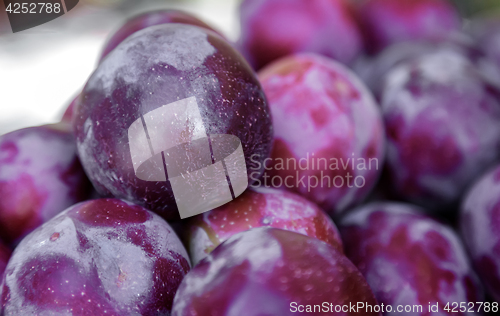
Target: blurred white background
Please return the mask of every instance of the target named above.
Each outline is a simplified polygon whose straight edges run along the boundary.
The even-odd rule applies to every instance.
[[[95,67],[103,45],[107,38],[129,18],[135,14],[155,9],[175,8],[190,12],[223,33],[231,40],[236,40],[239,35],[239,26],[237,10],[240,0],[166,0],[146,1],[140,0],[118,1],[80,0],[79,4],[68,13],[52,21],[37,27],[17,33],[12,34],[10,27],[6,22],[6,14],[1,0],[0,3],[0,28],[4,33],[0,35],[0,135],[16,129],[36,125],[58,122],[67,106],[82,88]]]

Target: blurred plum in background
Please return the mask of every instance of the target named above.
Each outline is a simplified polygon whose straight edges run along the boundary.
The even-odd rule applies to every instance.
[[[365,280],[357,269],[342,253],[323,241],[294,232],[268,227],[259,227],[234,235],[219,246],[187,274],[180,286],[174,300],[172,316],[197,315],[281,315],[296,315],[296,305],[317,305],[327,301],[327,307],[348,304],[355,305],[359,302],[372,305],[378,304]],[[334,309],[321,312],[316,311],[315,315],[359,315],[355,312],[336,313]],[[368,316],[380,314],[367,312],[362,314]]]
[[[362,39],[356,23],[351,15],[346,0],[244,0],[240,7],[241,36],[239,45],[243,53],[253,67],[258,70],[272,61],[290,54],[302,52],[319,53],[348,65],[362,50]]]
[[[412,205],[389,202],[366,204],[348,214],[339,221],[339,227],[345,246],[346,255],[359,269],[371,287],[379,303],[394,307],[398,305],[409,306],[421,305],[423,309],[419,312],[413,311],[412,315],[430,315],[428,306],[439,302],[439,313],[445,314],[446,303],[455,302],[475,303],[484,301],[483,290],[478,278],[473,271],[464,248],[457,234],[450,228],[423,214],[423,210]],[[477,306],[472,312],[459,314],[462,315],[476,315]],[[394,315],[396,311],[392,312],[385,315]]]
[[[413,59],[429,53],[447,50],[451,50],[462,55],[470,60],[474,64],[484,77],[484,79],[500,87],[500,70],[490,58],[477,47],[473,38],[463,33],[455,33],[445,40],[423,40],[402,42],[391,45],[375,56],[364,56],[356,61],[353,65],[353,69],[362,79],[372,91],[379,101],[387,73],[393,68],[403,62],[407,62]]]
[[[500,13],[495,16],[491,17],[476,18],[470,23],[469,30],[470,34],[476,39],[478,47],[494,62],[497,68],[497,71],[500,71]]]
[[[6,268],[1,296],[0,315],[114,315],[118,316],[147,315],[169,315],[174,296],[181,281],[190,268],[188,256],[181,242],[167,223],[158,216],[141,207],[117,199],[99,199],[78,204],[66,210],[24,238],[14,252]]]
[[[235,234],[255,227],[268,226],[296,232],[313,237],[328,243],[340,252],[343,252],[342,243],[337,228],[330,218],[317,206],[304,198],[290,192],[274,189],[260,188],[256,189],[249,189],[238,198],[214,210],[195,216],[184,227],[188,234],[186,242],[193,264],[197,263],[222,242]]]
[[[298,193],[316,203],[333,216],[362,201],[368,194],[378,179],[384,160],[385,141],[383,124],[380,111],[371,93],[353,73],[341,64],[325,57],[308,53],[302,53],[278,60],[260,71],[259,76],[271,108],[274,130],[274,141],[271,161],[265,176],[256,183],[262,186],[282,187]]]
[[[221,33],[215,30],[204,22],[191,14],[183,11],[169,9],[171,10],[157,10],[140,14],[131,18],[123,25],[119,29],[113,33],[104,46],[100,59],[100,62],[105,57],[119,44],[128,37],[134,33],[145,28],[152,26],[169,23],[177,23],[193,25],[204,28],[208,30],[216,32],[220,36],[224,37]]]
[[[77,157],[75,141],[70,127],[62,122],[58,124],[39,126],[19,130],[0,136],[0,236],[8,243],[15,244],[20,238],[68,207],[87,198],[90,192],[91,186]]]
[[[451,50],[440,50],[400,64],[389,72],[382,92],[381,103],[385,122],[388,141],[388,148],[386,160],[392,189],[396,196],[423,206],[435,212],[455,211],[453,207],[458,201],[465,189],[480,174],[495,164],[500,159],[500,94],[496,87],[487,82],[474,64],[461,53]]]
[[[483,282],[486,288],[495,300],[500,301],[500,167],[497,166],[495,169],[490,171],[474,184],[464,200],[461,209],[460,226],[462,235],[466,246],[477,271]]]
[[[365,45],[368,51],[374,53],[378,52],[392,44],[403,41],[446,38],[451,33],[460,30],[461,26],[461,18],[458,12],[451,2],[447,0],[362,0],[354,6],[355,14],[360,25],[365,39]]]
[[[412,41],[408,42],[403,42],[391,45],[379,53],[372,57],[370,56],[364,56],[357,59],[353,66],[354,71],[363,81],[372,92],[376,98],[380,100],[380,94],[383,86],[385,75],[395,66],[402,62],[407,61],[433,50],[434,45],[428,42],[418,41]]]

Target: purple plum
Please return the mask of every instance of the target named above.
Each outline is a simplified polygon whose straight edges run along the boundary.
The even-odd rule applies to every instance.
[[[500,221],[500,168],[498,165],[496,168],[488,172],[475,183],[466,196],[462,204],[460,218],[460,225],[462,237],[476,269],[486,288],[491,295],[496,301],[500,301]]]
[[[124,40],[132,34],[147,27],[169,23],[177,23],[193,25],[207,29],[215,32],[222,36],[224,36],[215,30],[204,22],[189,13],[178,10],[167,9],[169,10],[160,10],[143,13],[131,18],[115,32],[114,32],[105,45],[100,58],[100,62],[105,57]]]
[[[356,60],[356,61],[353,65],[353,69],[356,73],[373,93],[376,98],[380,100],[380,94],[383,87],[384,79],[387,73],[393,68],[401,63],[412,59],[434,50],[436,44],[422,41],[412,41],[410,42],[404,42],[395,44],[388,47],[374,57],[364,56]]]
[[[340,252],[328,244],[317,239],[293,232],[269,227],[260,227],[236,234],[221,244],[206,258],[193,268],[186,276],[182,282],[175,297],[172,316],[204,315],[211,316],[240,315],[295,315],[296,313],[316,309],[314,315],[361,315],[357,312],[349,312],[349,308],[342,310],[343,306],[355,305],[359,302],[373,306],[377,303],[370,288],[356,267]],[[381,315],[374,312],[362,312],[362,315]]]
[[[461,33],[456,33],[445,41],[441,40],[440,41],[424,40],[397,43],[388,47],[374,57],[370,57],[366,56],[357,60],[353,67],[355,71],[363,80],[372,91],[376,97],[380,100],[382,90],[385,82],[384,78],[391,69],[400,64],[422,56],[429,53],[450,50],[462,54],[470,60],[478,69],[485,78],[493,84],[500,86],[500,68],[497,69],[493,61],[477,47],[475,41],[468,35]]]
[[[177,171],[182,169],[199,171],[199,165],[205,163],[197,153],[204,150],[203,143],[209,135],[227,134],[239,139],[246,164],[240,170],[229,162],[226,167],[249,175],[250,171],[262,173],[264,168],[260,165],[260,171],[255,170],[270,154],[272,139],[272,123],[265,95],[254,73],[243,57],[224,40],[213,32],[195,26],[173,23],[149,27],[133,34],[120,44],[103,60],[84,87],[74,119],[74,123],[78,152],[87,174],[99,193],[125,199],[150,209],[168,220],[178,219],[180,215],[173,192],[171,179],[187,176]],[[155,167],[167,165],[166,169],[175,164],[185,164],[171,173]],[[200,196],[209,197],[212,186],[208,185],[201,188]],[[219,151],[230,151],[234,143],[220,143]],[[153,157],[142,164],[136,162],[144,156]],[[195,182],[191,176],[188,184]],[[211,158],[209,153],[202,158]],[[255,154],[258,159],[249,159]]]
[[[91,186],[84,172],[76,153],[75,141],[70,127],[62,122],[57,124],[26,128],[0,136],[0,236],[8,243],[12,245],[16,243],[25,235],[37,227],[68,207],[87,198],[90,192]]]
[[[458,12],[448,0],[368,0],[366,1],[360,1],[355,7],[355,14],[359,22],[365,38],[365,45],[368,51],[375,53],[397,42],[431,39],[442,39],[448,37],[450,33],[460,30],[461,26],[461,18]]]
[[[478,279],[473,271],[461,241],[452,229],[423,214],[423,210],[411,205],[392,202],[381,202],[368,204],[347,214],[338,224],[345,246],[346,255],[358,267],[372,289],[379,303],[393,307],[392,313],[386,309],[386,315],[401,315],[409,310],[396,310],[400,305],[404,308],[412,306],[411,315],[475,315],[479,306],[470,310],[469,301],[473,304],[484,301],[483,291]],[[452,302],[464,302],[468,308],[467,313],[458,311],[454,313],[446,310],[447,306],[452,309]]]
[[[268,99],[272,114],[275,135],[271,160],[266,161],[267,174],[254,185],[278,187],[294,191],[319,205],[331,215],[336,216],[351,206],[362,201],[368,194],[378,179],[384,159],[385,141],[384,129],[380,111],[371,94],[365,86],[351,71],[333,60],[318,55],[302,53],[284,58],[273,63],[259,72],[259,76]]]
[[[325,212],[313,203],[291,192],[267,188],[259,188],[257,189],[249,189],[238,198],[216,209],[193,217],[184,228],[188,233],[186,242],[193,264],[197,263],[222,242],[235,234],[255,227],[268,226],[296,232],[313,237],[328,243],[340,252],[343,252],[341,238],[335,225]]]
[[[496,15],[498,16],[493,17],[476,19],[471,23],[470,32],[472,36],[476,39],[477,45],[484,53],[488,58],[494,62],[495,66],[492,70],[496,76],[500,71],[500,16]]]
[[[337,60],[346,64],[350,63],[362,50],[362,38],[356,23],[351,15],[347,2],[343,0],[244,0],[240,7],[241,29],[240,47],[243,53],[254,67],[258,70],[272,61],[293,53],[306,52],[318,53]]]
[[[100,199],[80,203],[68,209],[40,227],[24,238],[14,252],[7,266],[2,285],[0,315],[113,315],[117,316],[138,315],[169,315],[175,293],[184,276],[190,269],[187,253],[180,241],[168,224],[157,215],[141,207],[117,199]]]
[[[61,119],[61,122],[66,122],[64,123],[72,124],[73,120],[74,113],[76,112],[77,103],[80,95],[77,95],[67,107]]]
[[[467,186],[479,175],[494,164],[500,158],[500,108],[499,91],[484,79],[475,65],[461,53],[451,50],[440,50],[403,63],[392,69],[387,75],[381,102],[388,140],[387,164],[392,189],[398,197],[426,207],[430,211],[444,213],[455,205]]]

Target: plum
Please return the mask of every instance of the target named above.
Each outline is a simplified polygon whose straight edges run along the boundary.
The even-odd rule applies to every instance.
[[[500,251],[500,233],[499,229],[500,219],[500,166],[489,171],[478,180],[470,189],[462,203],[460,217],[460,231],[475,268],[487,290],[496,301],[500,301]]]
[[[484,18],[474,20],[471,24],[470,31],[471,35],[475,38],[478,46],[484,53],[488,58],[494,62],[495,66],[493,70],[496,73],[500,72],[500,19],[499,15],[494,17]]]
[[[290,192],[268,188],[262,188],[254,189],[250,188],[238,198],[214,210],[193,217],[183,229],[188,232],[186,242],[193,264],[197,263],[222,242],[235,234],[255,227],[268,226],[292,231],[316,238],[330,244],[340,252],[343,252],[341,239],[336,226],[324,211],[311,202],[297,195]]]
[[[368,0],[366,1],[361,1],[355,7],[355,12],[365,39],[365,46],[369,52],[375,53],[390,45],[398,42],[407,41],[429,39],[445,39],[448,35],[461,29],[461,18],[458,12],[450,2],[446,0]]]
[[[266,174],[253,185],[280,187],[296,192],[319,205],[334,217],[366,197],[378,179],[383,162],[385,140],[384,129],[380,111],[369,91],[351,71],[333,60],[314,54],[302,53],[287,57],[273,63],[259,72],[259,77],[268,99],[272,114],[275,135],[271,160],[266,160]]]
[[[315,238],[289,231],[268,227],[258,227],[234,235],[220,245],[188,273],[182,282],[175,297],[172,312],[173,316],[190,315],[223,316],[228,315],[244,315],[248,316],[267,315],[293,315],[298,312],[316,309],[314,315],[360,315],[355,312],[340,312],[343,306],[355,305],[359,302],[371,305],[377,304],[372,292],[362,275],[344,255],[332,246]],[[367,311],[361,315],[379,315],[379,313]]]
[[[178,10],[169,9],[167,10],[159,10],[146,12],[131,18],[115,32],[112,35],[107,41],[101,54],[100,61],[105,57],[116,47],[123,41],[132,34],[147,27],[169,23],[177,23],[193,25],[207,29],[215,32],[222,36],[224,36],[215,30],[204,22],[189,13]]]
[[[173,23],[149,27],[133,34],[120,44],[105,58],[92,75],[82,91],[74,121],[78,152],[87,174],[99,193],[125,199],[145,207],[169,220],[180,219],[176,197],[173,191],[172,178],[187,177],[186,186],[198,181],[194,178],[205,170],[204,166],[214,161],[220,165],[216,152],[230,156],[234,145],[242,141],[238,148],[245,159],[230,161],[224,157],[228,173],[242,175],[246,181],[250,176],[249,170],[262,173],[263,167],[256,171],[256,166],[269,156],[272,142],[272,123],[265,95],[254,73],[242,56],[223,39],[212,32],[195,26]],[[181,190],[185,199],[200,198],[218,198],[219,185],[202,185],[198,191]],[[211,134],[211,151],[205,150],[206,139]],[[213,207],[219,206],[232,199],[230,194],[228,199]],[[236,183],[229,177],[234,190]],[[252,154],[260,158],[251,160]],[[217,135],[227,135],[217,139]],[[240,165],[241,160],[247,167]],[[189,177],[184,171],[191,172]]]
[[[362,51],[362,38],[355,21],[351,15],[346,0],[244,0],[240,6],[241,36],[239,44],[240,48],[251,64],[258,70],[272,61],[293,53],[306,52],[318,53],[335,59],[348,65]]]
[[[0,240],[0,281],[2,277],[8,262],[11,255],[11,250],[5,245]]]
[[[79,96],[78,94],[67,107],[61,119],[61,122],[66,122],[64,123],[72,124],[74,114],[76,111],[77,104]]]
[[[418,207],[407,204],[392,202],[380,202],[365,205],[349,213],[339,221],[339,227],[345,246],[346,255],[359,269],[366,279],[379,302],[397,308],[398,305],[406,306],[422,305],[422,310],[413,310],[413,315],[430,315],[429,306],[438,304],[438,310],[431,310],[441,315],[445,314],[446,304],[450,302],[464,302],[468,306],[468,302],[484,302],[483,290],[476,275],[472,269],[463,246],[456,233],[449,227],[423,214],[423,210]],[[456,313],[462,315],[477,315],[473,313]]]
[[[15,250],[6,268],[1,296],[1,315],[114,315],[118,316],[137,315],[169,315],[175,293],[183,277],[190,269],[187,253],[180,241],[168,224],[157,215],[139,206],[118,199],[100,199],[80,203],[66,210],[25,237]]]
[[[0,236],[8,243],[12,245],[18,242],[21,238],[32,230],[68,207],[87,198],[91,187],[77,156],[74,138],[70,127],[62,122],[57,124],[32,127],[19,130],[0,136]]]
[[[397,43],[388,47],[374,57],[369,57],[359,58],[353,66],[354,71],[358,74],[371,90],[375,94],[376,98],[380,100],[382,90],[385,82],[384,78],[391,69],[400,64],[422,56],[429,53],[450,50],[462,54],[472,62],[482,74],[484,78],[493,84],[500,86],[500,68],[497,69],[493,61],[477,47],[475,41],[468,35],[461,33],[455,33],[446,40],[435,41],[429,40],[421,40]]]
[[[499,90],[486,81],[471,61],[461,53],[451,50],[440,50],[400,64],[389,72],[382,93],[381,102],[388,140],[388,148],[386,160],[392,189],[398,197],[424,206],[430,211],[443,214],[453,209],[464,190],[482,172],[493,165],[500,156],[500,113]]]
[[[376,98],[380,101],[380,96],[386,74],[393,68],[399,64],[417,57],[434,50],[436,44],[424,41],[413,41],[409,42],[403,42],[394,44],[388,47],[375,56],[374,57],[366,56],[357,59],[353,65],[353,69],[356,73],[373,93]]]

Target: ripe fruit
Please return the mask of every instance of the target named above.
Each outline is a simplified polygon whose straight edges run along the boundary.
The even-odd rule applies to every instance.
[[[385,139],[383,125],[380,111],[369,91],[351,71],[333,60],[315,54],[298,54],[279,60],[262,70],[259,75],[271,108],[274,128],[274,145],[271,159],[265,176],[256,183],[268,187],[282,187],[296,192],[319,205],[325,210],[334,216],[364,199],[378,179],[383,163]]]
[[[476,19],[471,23],[470,32],[475,39],[477,46],[492,62],[494,66],[489,68],[492,74],[490,76],[496,78],[500,77],[499,72],[500,74],[500,20],[497,15],[489,18]],[[500,87],[500,79],[496,81]]]
[[[443,39],[447,37],[460,29],[461,25],[461,18],[456,10],[451,3],[446,0],[366,0],[356,7],[356,14],[364,34],[367,49],[373,52],[377,52],[395,43],[405,41],[432,39]]]
[[[61,119],[61,121],[72,125],[74,113],[76,112],[76,108],[79,96],[80,95],[77,95],[68,106],[63,114],[63,116]]]
[[[193,25],[204,28],[217,33],[222,36],[222,35],[204,22],[189,13],[178,10],[171,10],[160,10],[148,12],[135,16],[130,19],[123,25],[110,37],[105,45],[100,58],[100,62],[105,57],[116,47],[128,37],[132,34],[145,28],[152,26],[169,23],[177,23]]]
[[[188,231],[187,244],[193,264],[195,264],[205,257],[222,242],[235,234],[255,227],[268,226],[296,232],[321,240],[331,245],[340,252],[343,252],[341,239],[335,224],[319,207],[296,194],[280,190],[260,188],[261,189],[249,189],[238,198],[220,207],[192,218],[184,228]]]
[[[443,212],[456,203],[467,186],[479,175],[494,164],[500,156],[500,110],[499,91],[483,78],[473,63],[461,53],[451,50],[445,50],[426,54],[416,59],[400,64],[388,73],[381,104],[386,126],[388,140],[387,163],[393,190],[402,198],[425,206],[430,210]]]
[[[0,243],[0,281],[3,276],[3,274],[7,265],[9,259],[11,255],[11,250],[1,242]]]
[[[63,123],[22,129],[0,136],[0,236],[8,243],[15,244],[25,235],[66,208],[87,198],[90,192],[90,184],[76,155],[76,149],[71,129]]]
[[[99,199],[78,204],[66,210],[24,238],[14,252],[7,266],[3,281],[1,315],[51,315],[55,314],[128,316],[135,315],[168,315],[178,286],[190,267],[187,254],[180,241],[168,224],[158,216],[141,207],[114,199]]]
[[[355,264],[366,278],[379,303],[392,306],[394,314],[398,305],[421,305],[423,310],[412,310],[415,315],[429,315],[429,305],[439,304],[439,312],[443,313],[448,302],[465,302],[465,304],[484,301],[482,288],[469,263],[467,256],[459,238],[452,229],[422,214],[423,209],[405,204],[385,202],[368,204],[347,214],[339,223],[347,257]],[[464,313],[461,315],[475,315],[476,307],[472,313]]]
[[[240,47],[243,53],[256,70],[275,60],[288,55],[301,52],[310,52],[324,55],[346,64],[350,63],[360,52],[362,48],[362,39],[356,24],[351,15],[344,0],[244,0],[240,7],[241,31]]]
[[[435,48],[436,44],[434,43],[419,41],[420,42],[413,41],[409,42],[404,42],[395,44],[388,47],[374,57],[365,56],[357,60],[353,67],[354,70],[373,93],[375,97],[379,100],[385,77],[390,70],[400,63],[413,59],[431,51]]]
[[[458,33],[444,41],[442,40],[423,40],[397,43],[388,47],[374,57],[359,58],[353,67],[356,72],[363,80],[375,95],[378,100],[380,100],[385,81],[386,75],[396,66],[402,63],[406,63],[427,54],[438,52],[451,51],[455,54],[461,54],[469,60],[478,70],[487,81],[500,86],[500,67],[497,67],[493,61],[477,47],[472,38],[466,34]]]
[[[462,203],[460,221],[461,234],[476,269],[486,288],[495,300],[500,301],[500,255],[498,249],[500,249],[500,233],[499,229],[500,217],[500,167],[496,167],[495,169],[490,171],[474,184]]]
[[[165,181],[164,160],[168,164],[175,160],[175,164],[184,164],[178,169],[201,170],[200,165],[208,162],[201,159],[198,150],[202,151],[200,143],[190,141],[196,139],[206,141],[206,135],[225,134],[236,136],[241,142],[247,169],[255,171],[256,163],[250,160],[250,156],[257,155],[260,163],[269,156],[272,137],[272,125],[265,96],[249,65],[227,42],[214,33],[198,27],[180,24],[162,24],[136,32],[125,40],[104,59],[90,78],[83,90],[74,122],[78,152],[88,176],[99,193],[125,199],[145,207],[170,220],[180,218],[170,181]],[[132,149],[129,139],[129,131],[134,126],[144,131],[143,124],[139,124],[143,119],[148,121],[149,134],[145,134],[143,139],[134,141]],[[135,170],[140,164],[134,164],[132,158],[144,155],[152,156],[154,148],[154,159],[147,160],[151,169],[145,169],[142,178],[136,176]],[[185,106],[186,102],[193,106],[189,111],[187,107],[164,114],[167,109]],[[234,144],[224,143],[220,150],[230,150]],[[204,192],[191,192],[210,198],[213,194]],[[200,120],[191,118],[199,111]],[[154,134],[154,144],[149,144]],[[178,146],[169,147],[172,142]],[[212,189],[208,184],[204,189]],[[239,173],[246,171],[237,169]],[[204,157],[210,159],[209,154]]]
[[[316,311],[315,315],[356,315],[360,313],[336,313],[335,308],[359,302],[372,305],[378,304],[365,280],[351,262],[341,253],[330,245],[317,239],[289,231],[266,227],[260,227],[236,234],[224,242],[187,274],[180,286],[175,298],[172,312],[172,316],[195,315],[217,316],[232,315],[295,315],[301,305],[306,310],[305,305],[320,305],[327,301],[327,310]],[[379,315],[379,313],[364,312],[363,315]]]

